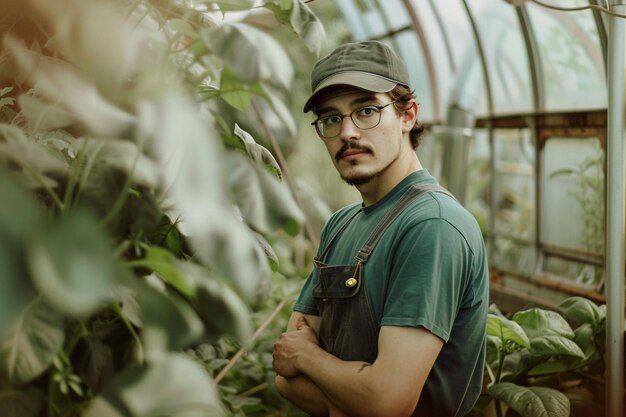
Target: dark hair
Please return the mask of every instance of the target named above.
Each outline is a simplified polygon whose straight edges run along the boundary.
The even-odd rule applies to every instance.
[[[414,92],[406,86],[398,84],[388,94],[395,100],[399,100],[394,105],[398,111],[406,110],[409,106],[409,102],[413,97]],[[425,127],[416,120],[415,124],[409,133],[411,144],[415,150],[417,149],[423,138],[422,137]]]

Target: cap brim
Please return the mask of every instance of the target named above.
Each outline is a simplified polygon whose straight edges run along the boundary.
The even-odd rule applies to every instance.
[[[329,77],[319,83],[315,90],[305,104],[303,110],[305,113],[311,110],[318,94],[330,87],[341,85],[355,87],[360,89],[377,93],[389,92],[398,84],[397,82],[371,73],[355,71],[346,71]]]

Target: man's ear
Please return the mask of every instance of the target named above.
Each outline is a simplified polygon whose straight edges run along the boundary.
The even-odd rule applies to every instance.
[[[403,111],[402,120],[402,126],[403,132],[409,132],[414,126],[418,117],[419,111],[419,105],[414,99],[410,99],[410,105]]]

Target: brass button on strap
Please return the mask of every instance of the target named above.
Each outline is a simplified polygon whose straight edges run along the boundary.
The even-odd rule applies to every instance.
[[[345,286],[350,288],[355,286],[357,283],[357,281],[353,276],[345,281]]]

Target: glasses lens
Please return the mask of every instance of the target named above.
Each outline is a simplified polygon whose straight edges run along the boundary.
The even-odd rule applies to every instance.
[[[365,129],[369,129],[377,126],[380,121],[380,111],[378,107],[372,106],[368,106],[361,108],[357,109],[352,112],[351,117],[352,120],[358,128]]]
[[[324,138],[331,138],[336,136],[340,133],[342,121],[342,117],[338,115],[334,115],[332,116],[324,117],[318,120],[315,124],[316,129],[319,135]]]

